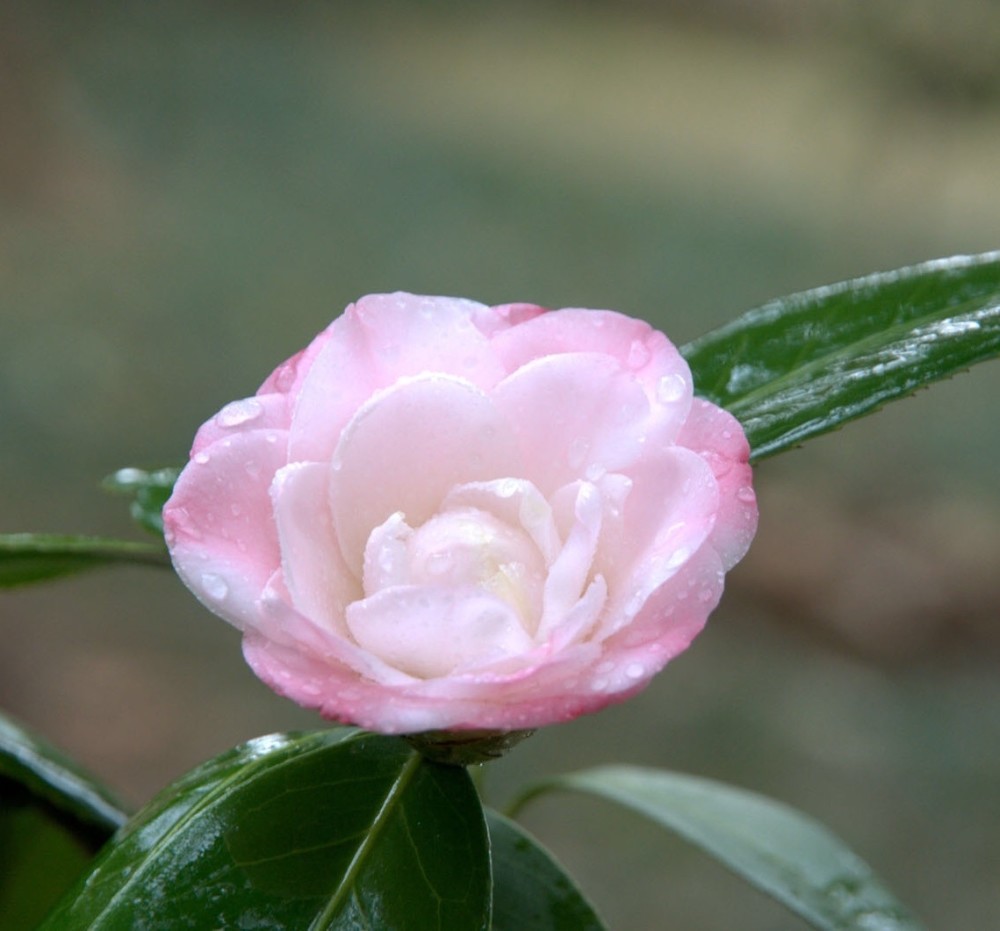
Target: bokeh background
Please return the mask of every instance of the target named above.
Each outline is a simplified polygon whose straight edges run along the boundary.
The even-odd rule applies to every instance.
[[[924,259],[1000,247],[1000,4],[983,0],[810,0],[490,3],[72,2],[5,0],[0,14],[0,529],[134,534],[122,502],[102,495],[99,479],[122,465],[155,466],[182,462],[196,427],[226,402],[245,395],[359,294],[388,289],[618,309],[647,318],[681,343],[775,295]],[[985,930],[1000,912],[1000,367],[994,362],[758,468],[761,533],[704,635],[636,701],[536,736],[486,773],[487,792],[500,803],[526,778],[614,760],[676,768],[757,789],[806,809],[847,839],[934,928]],[[198,761],[250,736],[321,722],[270,694],[243,666],[236,633],[206,613],[168,572],[113,570],[7,595],[0,600],[0,706],[46,734],[137,804]],[[801,924],[677,840],[594,801],[549,798],[528,811],[525,821],[573,870],[615,929],[795,929]]]

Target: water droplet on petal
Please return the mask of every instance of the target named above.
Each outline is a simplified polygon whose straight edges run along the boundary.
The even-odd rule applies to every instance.
[[[745,503],[751,503],[756,500],[754,490],[749,486],[744,486],[739,489],[737,493],[737,499]]]
[[[634,370],[642,368],[650,360],[650,352],[644,343],[640,340],[636,339],[631,343],[627,358],[627,365]]]
[[[659,381],[657,385],[657,398],[662,403],[669,403],[680,399],[684,394],[687,386],[687,382],[681,374],[674,373],[663,376]]]
[[[596,678],[591,681],[590,686],[591,690],[597,692],[602,692],[607,690],[609,683],[606,678]]]
[[[261,416],[263,408],[260,402],[255,398],[238,400],[226,405],[216,416],[216,423],[222,428],[233,428],[251,422]]]
[[[632,680],[639,680],[645,675],[645,667],[639,663],[629,663],[625,669],[625,675]]]
[[[210,462],[210,457],[208,453],[202,451],[195,454],[193,460],[196,464],[204,465]]]
[[[213,573],[203,573],[201,579],[202,586],[205,593],[208,597],[216,601],[221,601],[225,599],[229,592],[228,583],[220,576]]]

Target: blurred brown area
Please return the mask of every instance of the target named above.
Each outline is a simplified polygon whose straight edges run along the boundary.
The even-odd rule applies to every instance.
[[[0,6],[0,532],[40,529],[135,535],[121,504],[96,487],[116,467],[182,462],[196,426],[229,400],[245,395],[360,293],[394,289],[619,309],[648,318],[680,344],[771,296],[934,256],[987,250],[1000,244],[1000,137],[995,3],[791,3],[459,4],[79,4],[23,1]],[[994,362],[759,467],[761,531],[706,631],[639,699],[534,737],[486,774],[498,802],[528,777],[617,759],[696,772],[776,795],[820,817],[861,852],[932,927],[987,928],[1000,907],[1000,682],[997,675],[1000,604],[1000,438],[995,411],[1000,372]],[[169,574],[140,569],[101,573],[4,595],[0,604],[0,705],[50,737],[137,803],[206,756],[260,733],[321,723],[272,695],[242,665],[236,633],[205,613]],[[800,925],[680,844],[599,805],[549,800],[528,811],[528,822],[593,892],[613,928],[794,928]]]

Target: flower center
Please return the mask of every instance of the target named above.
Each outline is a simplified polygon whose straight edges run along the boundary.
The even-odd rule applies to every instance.
[[[533,633],[540,615],[546,568],[538,548],[524,531],[512,527],[491,514],[474,508],[463,508],[435,516],[415,531],[406,542],[410,582],[417,585],[474,586],[505,601],[516,610],[529,633]]]

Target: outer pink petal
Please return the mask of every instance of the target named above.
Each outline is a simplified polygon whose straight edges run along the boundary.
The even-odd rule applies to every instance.
[[[278,471],[270,490],[279,537],[284,580],[295,608],[313,621],[329,630],[345,634],[344,613],[348,604],[362,596],[360,584],[350,571],[341,555],[329,508],[329,467],[324,463],[293,463]]]
[[[443,297],[420,297],[403,293],[367,296],[349,307],[328,331],[329,338],[312,365],[298,395],[291,435],[290,456],[294,459],[320,460],[331,456],[339,435],[356,409],[377,390],[394,384],[400,378],[434,372],[454,375],[487,389],[505,375],[488,341],[473,320],[474,315],[488,313],[490,309],[475,302]]]
[[[253,624],[257,611],[257,597],[281,562],[268,489],[275,472],[284,464],[283,434],[274,430],[237,433],[198,452],[182,472],[163,511],[165,534],[176,570],[187,585],[208,608],[239,628]]]
[[[508,370],[514,370],[546,355],[573,353],[600,353],[616,359],[643,387],[649,401],[657,408],[656,417],[671,439],[676,434],[686,414],[691,398],[691,376],[686,362],[668,339],[645,322],[611,311],[570,308],[551,312],[528,320],[522,324],[497,333],[493,341],[496,351]]]
[[[598,635],[603,638],[631,623],[652,592],[673,576],[683,573],[686,564],[703,546],[713,530],[718,501],[717,486],[705,461],[687,449],[676,448],[644,460],[630,471],[632,485],[625,502],[620,536],[603,541],[594,566],[607,575],[611,597]]]
[[[366,542],[370,533],[396,511],[402,512],[407,523],[415,528],[435,514],[447,492],[456,485],[520,474],[521,468],[514,437],[488,397],[467,381],[440,375],[423,375],[400,382],[371,398],[357,412],[341,439],[332,462],[331,507],[342,553],[354,573],[360,576]]]
[[[750,449],[742,428],[736,419],[726,411],[701,399],[695,399],[688,419],[678,439],[679,443],[699,453],[711,467],[719,488],[719,505],[714,529],[710,539],[711,545],[718,551],[725,569],[729,569],[744,556],[756,532],[758,513],[749,462]]]
[[[588,353],[549,356],[527,364],[497,386],[492,395],[497,407],[505,414],[518,439],[526,467],[525,475],[547,496],[578,478],[596,476],[604,471],[622,471],[639,457],[648,434],[650,407],[644,393],[633,377],[609,356]]]
[[[682,569],[650,592],[632,622],[604,642],[605,655],[614,661],[626,678],[647,679],[657,672],[667,661],[683,651],[703,628],[709,615],[717,605],[723,591],[724,573],[718,555],[712,547],[704,546],[688,560]],[[634,665],[632,669],[625,668],[629,663],[643,665],[642,677]]]

